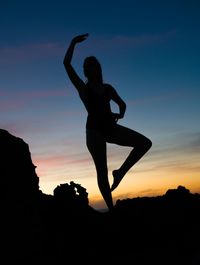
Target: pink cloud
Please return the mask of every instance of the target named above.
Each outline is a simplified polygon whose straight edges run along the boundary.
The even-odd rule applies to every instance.
[[[19,136],[24,130],[23,125],[22,127],[19,123],[13,122],[5,122],[7,123],[3,122],[5,123],[0,123],[0,128],[6,130],[10,133],[18,137],[21,137]]]
[[[9,98],[13,97],[16,98],[16,96],[22,98],[20,97],[27,98],[31,98],[29,97],[35,98],[52,97],[58,97],[69,96],[69,90],[68,90],[65,88],[62,89],[56,88],[53,90],[47,90],[43,89],[37,90],[39,89],[35,90],[31,89],[21,90],[12,91],[12,92],[7,89],[7,90],[5,89],[0,91],[0,96],[1,100],[4,96],[4,98]]]
[[[71,172],[74,171],[79,175],[84,172],[88,172],[88,168],[90,168],[91,159],[86,155],[88,154],[83,154],[79,155],[79,154],[70,155],[66,153],[62,153],[54,155],[53,153],[49,155],[50,151],[48,154],[40,155],[34,154],[34,157],[32,154],[32,159],[34,164],[37,168],[37,171],[39,178],[48,174],[48,176],[58,174],[62,177],[62,174],[67,174],[67,172]],[[81,169],[81,172],[78,171]]]
[[[26,92],[24,93],[23,91],[23,96],[27,97],[38,98],[56,97],[63,97],[63,96],[65,97],[69,95],[69,91],[65,89],[61,90],[54,89],[56,90],[51,91],[53,90],[48,91],[50,90],[41,90]]]
[[[0,101],[0,111],[6,111],[19,109],[23,106],[22,105],[21,101],[18,101],[10,100],[8,101]]]
[[[37,126],[33,126],[30,121],[25,120],[23,121],[18,119],[17,121],[14,119],[10,119],[10,121],[9,122],[7,118],[7,121],[0,121],[0,128],[6,130],[10,133],[18,137],[23,138],[29,138],[30,135],[35,135],[39,133],[44,132],[44,128],[39,127]],[[29,144],[31,143],[26,142]]]
[[[0,111],[18,110],[21,109],[31,101],[31,100],[43,98],[66,97],[70,95],[70,94],[69,90],[65,89],[61,90],[63,89],[47,90],[42,89],[40,90],[30,90],[24,91],[20,90],[11,92],[9,91],[1,91],[0,94]]]
[[[23,45],[19,46],[1,47],[0,50],[0,57],[1,59],[0,64],[13,64],[31,60],[35,60],[41,58],[52,57],[57,56],[63,54],[63,47],[58,43],[48,42],[50,43],[36,43]]]
[[[40,155],[35,154],[35,162],[38,164],[45,164],[51,167],[52,168],[58,166],[66,165],[66,167],[69,167],[71,164],[74,168],[75,165],[84,165],[91,161],[90,157],[85,153],[79,153],[69,154],[66,149],[66,152],[64,152],[56,154],[44,153]]]

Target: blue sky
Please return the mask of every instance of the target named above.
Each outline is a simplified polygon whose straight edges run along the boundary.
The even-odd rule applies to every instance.
[[[153,195],[165,192],[166,189],[182,184],[196,192],[200,190],[199,168],[200,130],[199,118],[200,110],[199,102],[200,90],[200,52],[200,21],[199,17],[200,7],[199,1],[149,1],[145,0],[135,1],[102,1],[1,1],[0,7],[0,127],[24,139],[29,145],[40,180],[40,188],[47,193],[52,193],[56,185],[73,180],[83,185],[89,193],[91,204],[101,206],[101,197],[97,187],[94,167],[85,145],[85,126],[86,112],[66,74],[62,63],[64,55],[71,38],[78,34],[89,33],[89,38],[76,48],[72,64],[83,79],[82,64],[85,57],[94,54],[102,63],[104,81],[113,85],[127,104],[127,111],[124,119],[120,123],[144,134],[152,140],[153,146],[150,151],[127,176],[114,195],[115,199],[130,196]],[[109,171],[117,167],[129,150],[114,146],[109,146]]]

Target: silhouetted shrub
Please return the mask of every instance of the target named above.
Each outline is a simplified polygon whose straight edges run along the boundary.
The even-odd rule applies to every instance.
[[[64,202],[66,205],[70,205],[74,207],[77,206],[87,206],[89,203],[88,196],[88,192],[87,194],[86,189],[79,184],[75,183],[72,181],[71,180],[70,184],[66,183],[58,185],[54,190],[53,192],[56,200],[57,201],[63,204]]]

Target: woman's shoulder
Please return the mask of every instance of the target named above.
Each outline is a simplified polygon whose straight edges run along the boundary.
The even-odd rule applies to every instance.
[[[104,83],[103,85],[104,85],[106,89],[113,90],[114,90],[114,87],[112,85],[108,83]]]
[[[110,84],[108,83],[104,83],[104,87],[105,86],[107,92],[111,95],[116,91],[114,87]]]

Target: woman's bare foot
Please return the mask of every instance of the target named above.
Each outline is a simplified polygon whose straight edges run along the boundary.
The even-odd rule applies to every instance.
[[[121,181],[123,177],[123,175],[120,175],[119,171],[117,170],[115,170],[112,172],[113,176],[113,183],[111,187],[111,191],[112,191],[117,188],[117,187]]]

